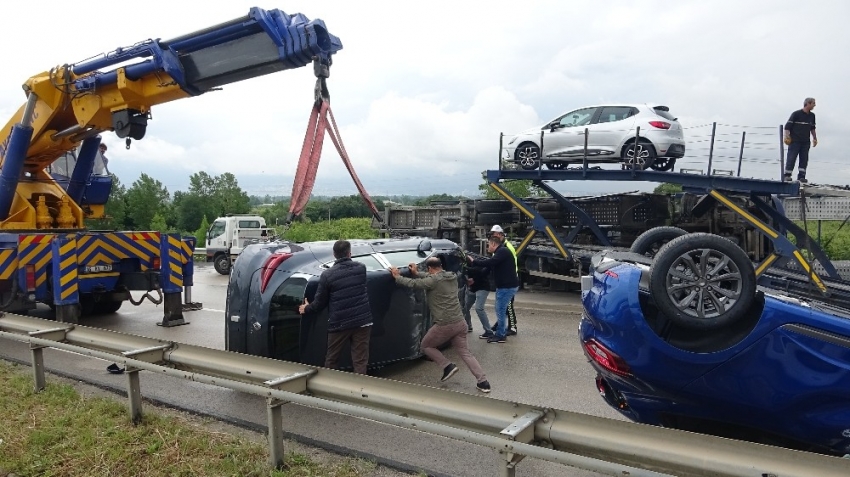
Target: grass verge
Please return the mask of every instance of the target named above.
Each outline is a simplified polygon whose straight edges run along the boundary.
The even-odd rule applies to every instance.
[[[284,470],[272,469],[268,463],[268,450],[263,439],[252,439],[214,430],[199,418],[190,419],[175,413],[149,412],[153,408],[149,405],[141,423],[134,426],[129,421],[126,404],[104,397],[83,396],[71,385],[50,383],[43,392],[35,393],[29,368],[0,361],[0,477],[12,474],[19,476],[169,476],[324,476],[349,477],[372,475],[376,464],[359,459],[342,457],[333,462],[318,462],[301,453],[287,451]]]

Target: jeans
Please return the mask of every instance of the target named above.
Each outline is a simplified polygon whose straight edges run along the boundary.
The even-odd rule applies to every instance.
[[[471,292],[467,291],[463,309],[465,318],[471,329],[471,316],[470,311],[473,306],[475,306],[475,311],[477,315],[485,333],[492,329],[484,307],[490,290],[484,289],[476,292]]]
[[[519,287],[515,287],[511,288],[497,288],[495,298],[495,308],[497,320],[497,327],[496,336],[500,338],[506,337],[507,333],[507,309],[508,305],[518,291]]]

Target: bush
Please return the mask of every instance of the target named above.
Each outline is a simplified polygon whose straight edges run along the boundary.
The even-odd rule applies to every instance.
[[[282,238],[295,242],[302,242],[321,241],[346,239],[364,239],[377,238],[377,231],[371,227],[371,218],[345,218],[336,220],[311,223],[305,222],[294,222],[289,229],[282,233]]]

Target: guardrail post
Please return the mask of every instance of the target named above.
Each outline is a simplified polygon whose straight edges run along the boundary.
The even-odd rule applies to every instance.
[[[34,379],[34,392],[38,392],[44,389],[46,384],[44,369],[43,350],[43,346],[34,345],[30,344],[32,366]]]
[[[137,424],[141,421],[142,415],[142,407],[140,388],[139,372],[140,370],[136,368],[131,368],[128,366],[126,370],[128,381],[128,388],[129,411],[131,420],[133,424]]]
[[[282,421],[282,410],[281,406],[287,402],[272,398],[267,398],[268,434],[270,464],[277,469],[283,468],[284,462],[284,451]]]

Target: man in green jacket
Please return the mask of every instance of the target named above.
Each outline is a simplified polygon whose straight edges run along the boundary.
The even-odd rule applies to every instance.
[[[440,381],[446,381],[458,372],[457,366],[444,356],[438,347],[450,341],[452,346],[456,350],[467,367],[477,380],[477,390],[489,394],[491,387],[482,368],[477,360],[468,349],[467,336],[467,325],[462,313],[457,293],[457,277],[455,273],[444,270],[438,257],[430,257],[425,262],[428,273],[424,278],[419,276],[416,264],[412,263],[407,266],[412,278],[402,277],[398,269],[392,266],[390,270],[397,284],[414,289],[421,289],[425,291],[433,323],[423,339],[421,345],[423,352],[444,371]]]

